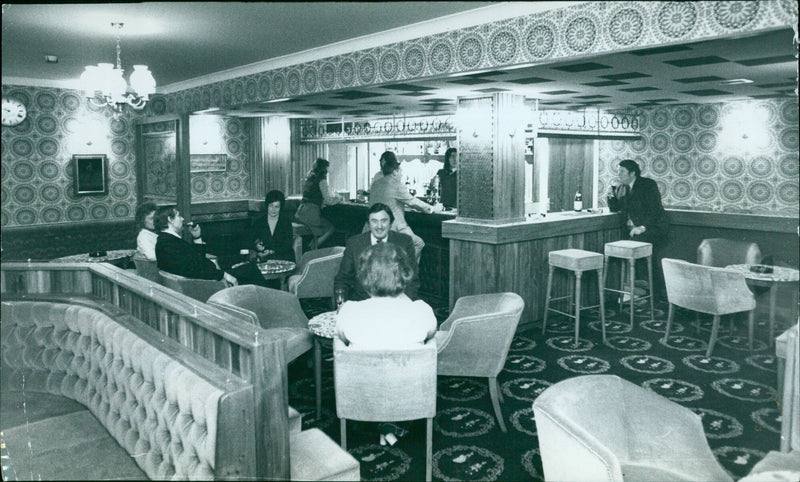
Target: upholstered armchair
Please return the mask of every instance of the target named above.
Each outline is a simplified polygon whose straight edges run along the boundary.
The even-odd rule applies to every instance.
[[[287,362],[292,361],[310,349],[313,344],[313,336],[307,328],[308,320],[302,310],[297,297],[287,292],[254,285],[243,285],[224,289],[215,293],[206,302],[211,305],[238,316],[264,328],[273,330],[286,339],[286,355]]]
[[[667,325],[663,341],[668,340],[675,309],[675,306],[712,315],[713,321],[706,357],[710,357],[717,338],[721,316],[745,311],[749,311],[749,342],[751,349],[753,340],[755,298],[747,286],[743,274],[719,268],[698,265],[681,260],[663,258],[662,263],[669,306]]]
[[[138,275],[144,278],[157,283],[161,284],[161,277],[159,273],[159,269],[156,261],[147,258],[138,253],[136,253],[132,258]]]
[[[734,264],[760,264],[762,257],[760,249],[757,243],[744,241],[740,241],[721,238],[711,238],[703,240],[697,249],[697,264],[716,267],[723,267]]]
[[[220,290],[224,289],[227,285],[224,280],[209,280],[188,278],[161,270],[158,271],[161,278],[161,284],[180,293],[200,301],[204,302],[213,294]]]
[[[569,378],[547,388],[534,400],[533,407],[545,480],[563,481],[629,481],[633,480],[672,481],[733,481],[717,461],[708,445],[700,417],[692,411],[653,392],[613,375],[590,375]]]
[[[374,422],[392,422],[426,418],[426,480],[430,481],[432,474],[432,422],[436,412],[437,383],[436,344],[432,341],[418,347],[396,350],[361,350],[348,347],[336,336],[333,343],[334,365],[334,381],[337,416],[341,421],[341,447],[347,451],[346,424],[347,419]]]
[[[488,378],[490,397],[501,430],[506,433],[506,429],[499,403],[503,400],[497,382],[497,376],[502,370],[524,306],[524,300],[518,295],[510,292],[460,297],[457,301],[449,317],[439,328],[435,336],[438,349],[438,375],[453,376],[482,377]]]
[[[344,247],[336,246],[309,251],[303,254],[296,269],[296,273],[288,278],[288,290],[299,298],[320,298],[324,297],[333,298],[333,281],[343,257]]]

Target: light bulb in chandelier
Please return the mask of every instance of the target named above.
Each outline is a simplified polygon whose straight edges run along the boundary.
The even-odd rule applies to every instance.
[[[124,80],[121,59],[120,33],[123,23],[112,23],[112,27],[117,30],[116,43],[116,65],[109,63],[99,63],[95,66],[86,66],[79,80],[86,96],[92,104],[99,107],[108,106],[117,114],[122,111],[122,107],[126,104],[137,110],[143,109],[151,94],[155,93],[156,82],[146,65],[134,65],[134,70],[130,77],[130,86]]]

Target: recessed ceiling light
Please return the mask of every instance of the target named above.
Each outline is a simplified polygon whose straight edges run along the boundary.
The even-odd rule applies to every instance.
[[[749,79],[739,78],[741,79],[735,79],[720,81],[719,84],[724,85],[729,85],[744,84],[753,83],[753,81]]]
[[[55,55],[45,55],[45,61],[48,63],[55,64],[53,63],[58,63],[58,57]]]

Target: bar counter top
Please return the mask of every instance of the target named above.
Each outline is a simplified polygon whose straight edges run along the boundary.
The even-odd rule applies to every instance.
[[[533,240],[608,229],[622,226],[622,216],[617,213],[598,213],[566,211],[564,212],[548,213],[543,217],[538,214],[533,215],[522,221],[501,223],[489,223],[484,221],[460,218],[448,221],[442,223],[442,236],[446,238],[494,244],[501,244]]]

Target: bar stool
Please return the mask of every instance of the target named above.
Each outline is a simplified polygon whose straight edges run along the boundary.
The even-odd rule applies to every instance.
[[[292,225],[293,231],[293,235],[301,237],[309,235],[313,237],[309,245],[309,249],[313,250],[317,249],[317,237],[313,235],[312,231],[307,225],[293,220]]]
[[[579,337],[580,312],[582,310],[600,307],[602,334],[603,343],[606,342],[603,289],[605,279],[603,275],[604,267],[604,259],[602,254],[578,249],[566,249],[549,252],[549,270],[547,286],[547,295],[543,323],[543,335],[546,331],[548,311],[552,311],[575,319],[575,345],[577,348]],[[551,308],[549,302],[569,299],[571,295],[551,299],[551,292],[553,275],[555,268],[565,269],[574,273],[575,277],[575,292],[574,300],[575,308],[574,315]],[[581,307],[581,287],[582,275],[584,271],[598,271],[598,281],[599,305]]]
[[[634,303],[636,300],[650,298],[650,318],[654,318],[653,284],[652,267],[652,252],[653,248],[651,243],[642,242],[627,240],[618,241],[606,243],[604,247],[604,272],[606,277],[609,269],[610,258],[617,258],[628,261],[630,281],[629,291],[624,290],[625,267],[623,262],[620,269],[620,289],[606,287],[604,290],[621,294],[628,294],[630,298],[630,326],[633,330],[634,322]],[[635,268],[636,260],[646,257],[647,261],[649,290],[647,295],[635,296]]]

